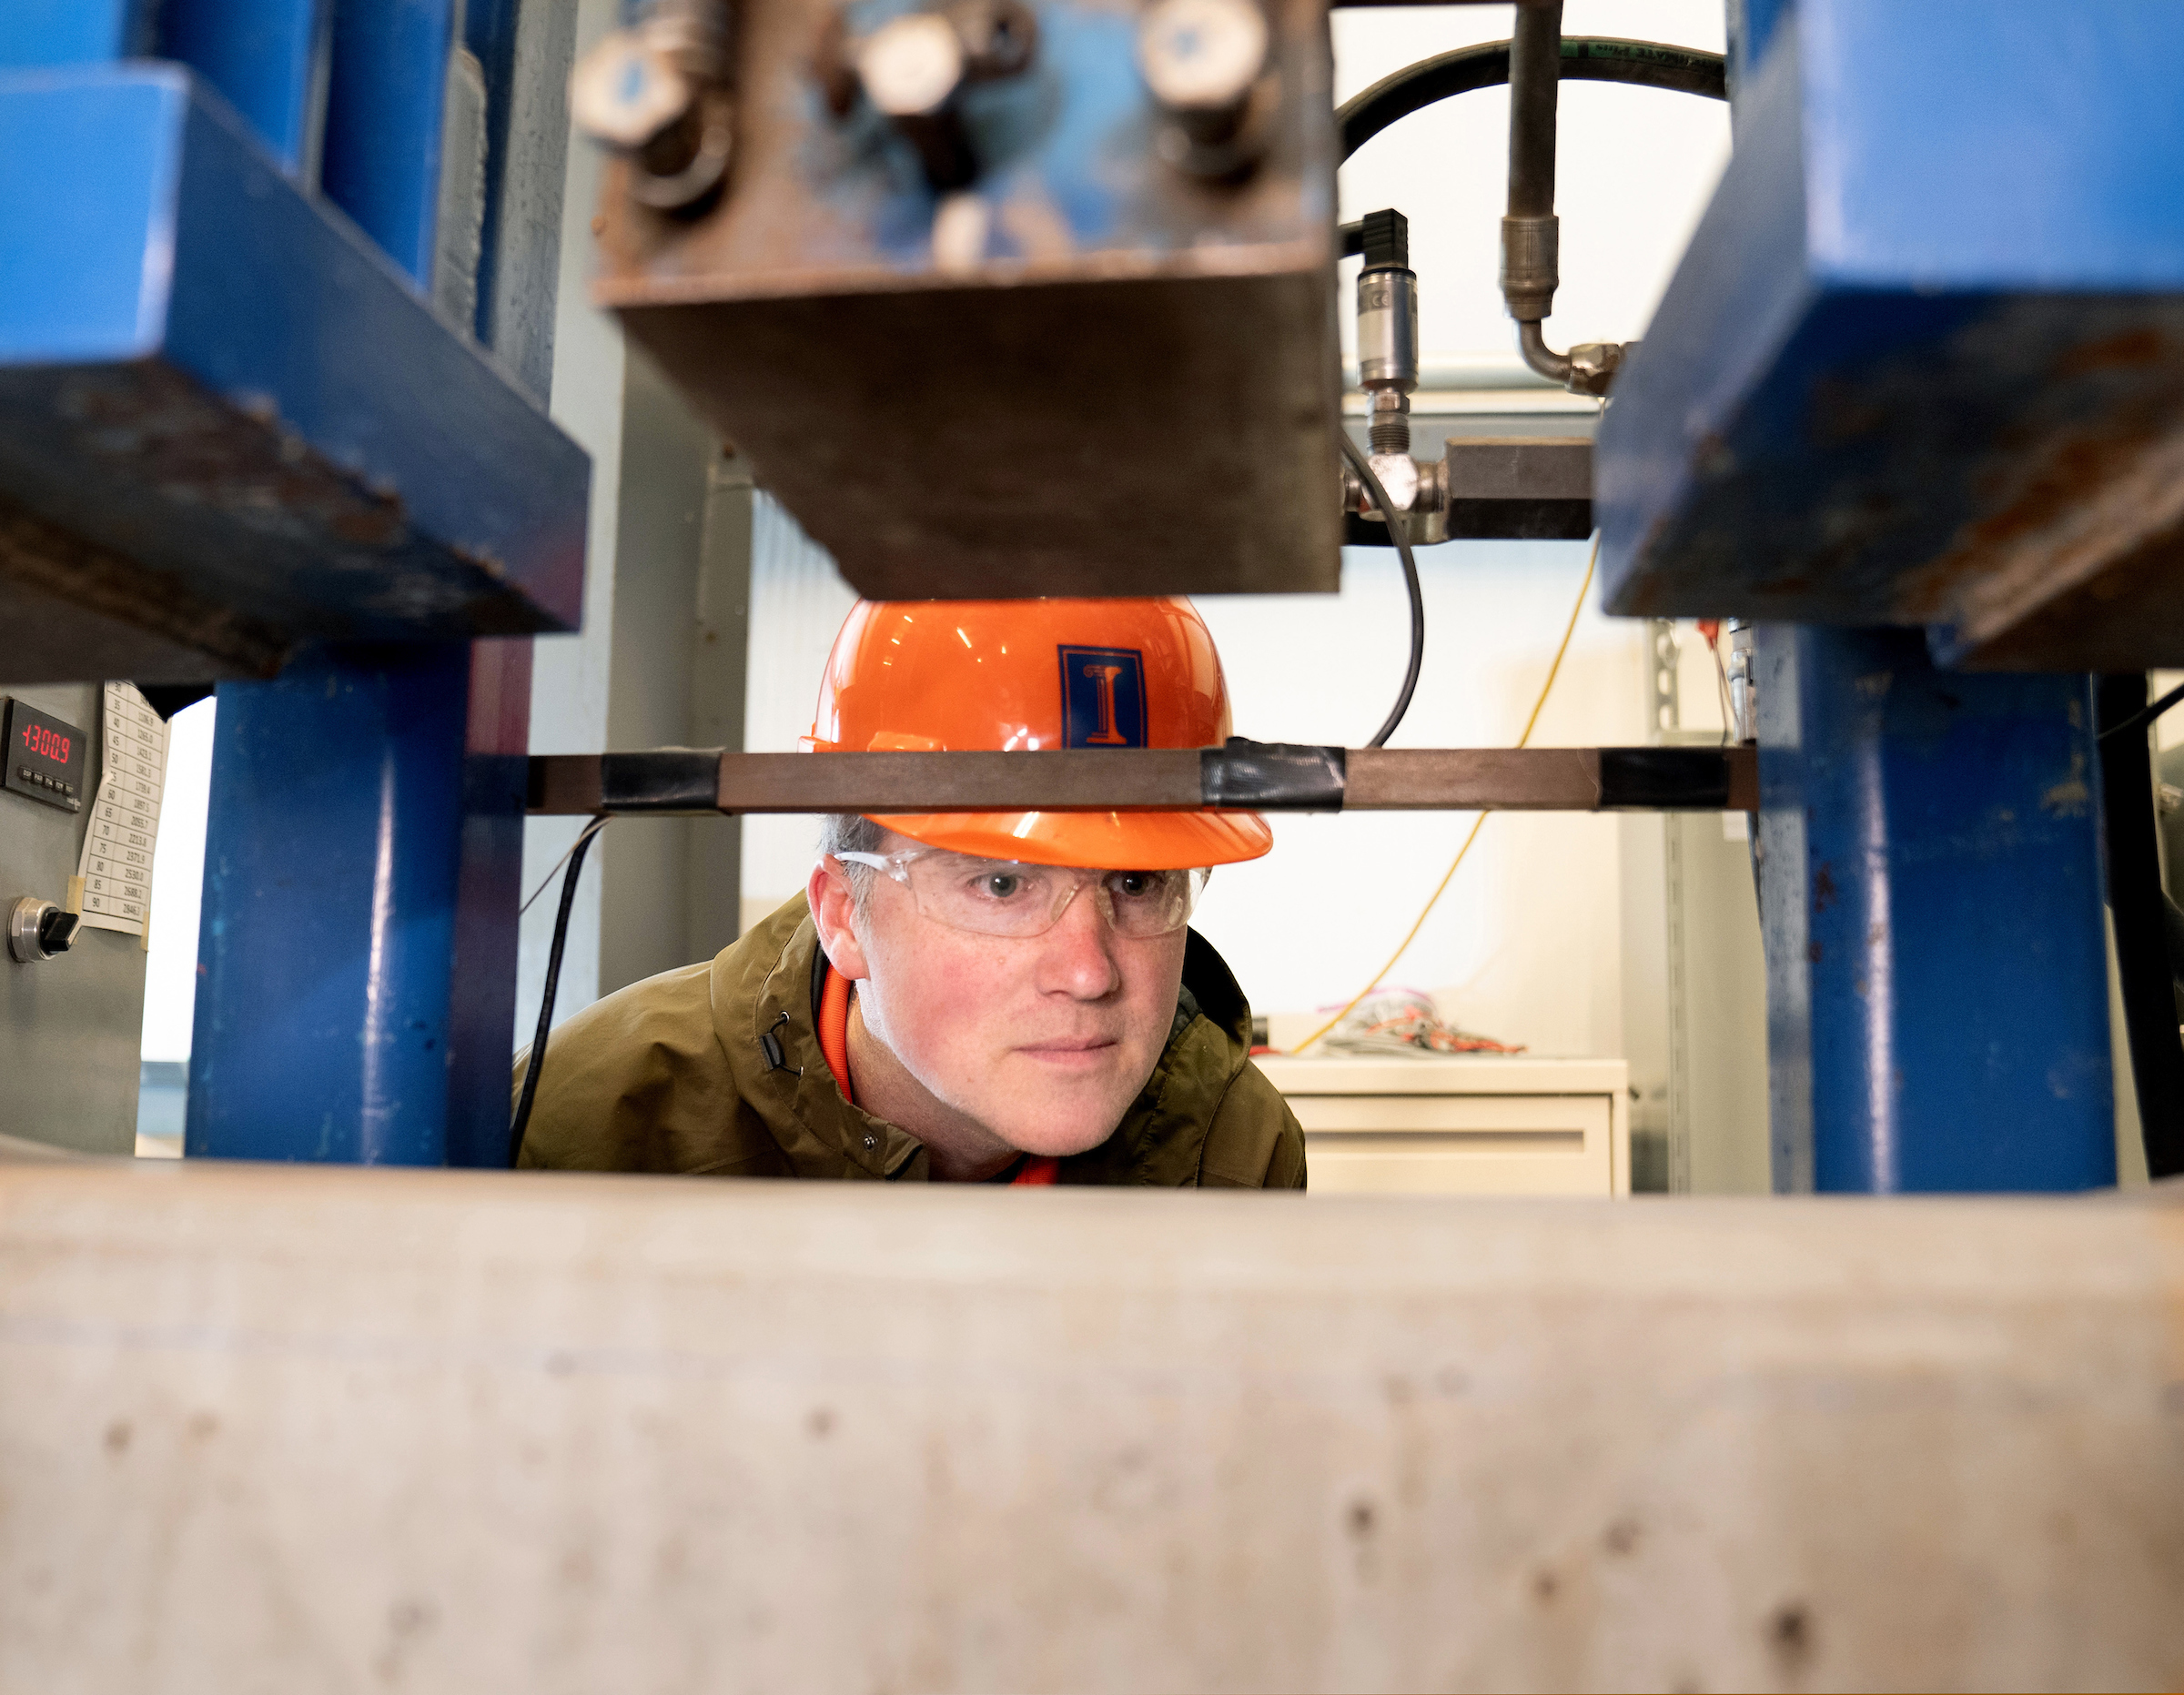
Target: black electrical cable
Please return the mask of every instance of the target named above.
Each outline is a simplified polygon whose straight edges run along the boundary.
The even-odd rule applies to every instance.
[[[511,1127],[508,1164],[511,1169],[517,1165],[533,1105],[551,1031],[552,1013],[576,887],[589,846],[611,818],[602,814],[591,820],[570,850],[542,988],[541,1005],[523,1082]]]
[[[1346,160],[1370,138],[1405,116],[1453,96],[1508,82],[1512,43],[1503,41],[1460,49],[1413,64],[1360,92],[1337,109],[1340,159]],[[1588,80],[1644,86],[1726,100],[1725,63],[1722,55],[1663,44],[1614,38],[1565,37],[1562,40],[1561,80]]]
[[[2136,731],[2140,731],[2184,699],[2184,685],[2179,685],[2141,710],[2134,712],[2128,717],[2099,731],[2099,740],[2104,742]]]
[[[1383,516],[1403,570],[1410,605],[1410,636],[1408,666],[1400,691],[1388,717],[1367,745],[1383,747],[1407,712],[1421,672],[1424,644],[1425,617],[1421,582],[1403,516],[1398,513],[1368,459],[1344,430],[1337,432],[1340,449],[1360,478],[1375,507]]]
[[[2149,1175],[2157,1178],[2184,1173],[2184,1043],[2179,1040],[2174,971],[2169,955],[2165,896],[2160,876],[2150,752],[2142,731],[2150,719],[2143,673],[2095,678],[2094,693],[2107,880],[2128,1049]],[[2135,742],[2126,732],[2136,723],[2141,733]]]

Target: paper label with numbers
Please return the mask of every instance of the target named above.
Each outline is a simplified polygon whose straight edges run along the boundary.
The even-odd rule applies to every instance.
[[[83,924],[142,935],[149,911],[154,852],[166,773],[168,729],[132,683],[110,682],[105,684],[101,772],[81,860]]]

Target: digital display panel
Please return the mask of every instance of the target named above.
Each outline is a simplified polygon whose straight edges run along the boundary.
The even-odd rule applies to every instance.
[[[17,698],[5,701],[5,758],[4,788],[67,811],[81,812],[85,802],[85,778],[88,763],[86,738],[80,729],[39,710]]]

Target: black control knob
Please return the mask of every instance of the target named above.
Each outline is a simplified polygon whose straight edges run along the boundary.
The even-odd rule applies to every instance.
[[[7,926],[9,955],[17,963],[36,963],[69,951],[80,932],[81,914],[66,911],[54,903],[30,894],[19,898],[11,909]]]

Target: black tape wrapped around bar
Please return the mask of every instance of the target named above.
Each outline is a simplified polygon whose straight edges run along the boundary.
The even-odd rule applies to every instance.
[[[601,762],[602,807],[609,812],[710,812],[718,809],[722,749],[668,748],[638,752],[605,753]]]
[[[1201,792],[1207,806],[1260,811],[1339,812],[1343,807],[1346,786],[1346,752],[1342,747],[1263,743],[1232,736],[1223,747],[1205,749],[1201,754]]]
[[[1730,798],[1730,764],[1726,749],[1697,747],[1627,747],[1600,749],[1601,810],[1727,810]]]

